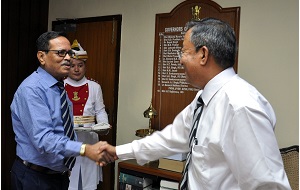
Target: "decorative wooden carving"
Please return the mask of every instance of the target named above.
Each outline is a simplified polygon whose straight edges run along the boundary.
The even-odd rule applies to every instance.
[[[187,0],[178,5],[169,13],[157,14],[156,17],[155,40],[154,57],[153,83],[152,100],[153,106],[158,112],[158,116],[153,119],[153,128],[157,130],[163,129],[166,125],[171,123],[177,114],[189,104],[193,99],[198,90],[187,83],[185,80],[184,68],[179,62],[177,54],[181,49],[184,35],[186,31],[185,24],[192,19],[197,20],[207,17],[213,17],[227,22],[234,28],[238,44],[239,34],[240,7],[223,8],[215,2],[208,0]],[[237,72],[237,66],[238,60],[236,56],[236,61],[234,68]]]

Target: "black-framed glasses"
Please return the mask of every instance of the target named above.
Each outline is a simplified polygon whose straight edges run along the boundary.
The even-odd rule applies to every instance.
[[[74,57],[75,56],[75,52],[71,50],[67,50],[69,51],[65,50],[40,50],[45,52],[48,53],[50,51],[51,51],[55,52],[58,56],[63,57],[64,57],[68,54],[70,57]]]

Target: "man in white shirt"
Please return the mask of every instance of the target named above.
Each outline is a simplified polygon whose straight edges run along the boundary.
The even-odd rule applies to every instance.
[[[186,24],[188,29],[185,35],[180,59],[180,63],[184,66],[187,80],[193,86],[200,89],[195,98],[190,104],[176,116],[172,124],[168,125],[164,129],[142,139],[136,140],[131,143],[114,147],[109,145],[103,146],[101,149],[106,151],[122,160],[131,159],[136,159],[139,164],[144,164],[149,161],[179,153],[190,152],[191,157],[187,170],[187,187],[181,189],[199,190],[203,189],[216,190],[236,190],[241,189],[245,190],[262,189],[291,189],[284,168],[274,131],[276,120],[275,114],[269,102],[251,85],[237,75],[233,68],[237,49],[234,31],[228,24],[216,19],[207,18],[199,21],[192,21]],[[192,127],[193,113],[199,96],[201,96],[204,103],[202,112],[195,137],[198,140],[189,147],[189,137]],[[105,159],[99,161],[99,165],[105,165]]]

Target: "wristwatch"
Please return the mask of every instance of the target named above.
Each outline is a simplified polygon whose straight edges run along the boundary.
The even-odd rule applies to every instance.
[[[85,155],[85,152],[86,144],[82,144],[80,150],[80,155],[83,156]]]

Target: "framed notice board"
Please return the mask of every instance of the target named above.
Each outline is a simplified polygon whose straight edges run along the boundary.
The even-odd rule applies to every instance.
[[[228,22],[234,29],[238,43],[239,39],[240,7],[223,8],[216,3],[210,0],[186,0],[178,5],[169,13],[157,14],[156,17],[155,36],[154,59],[153,80],[152,101],[153,107],[157,110],[158,114],[155,118],[152,119],[153,128],[157,130],[161,130],[167,125],[171,123],[177,114],[189,104],[194,98],[198,90],[186,82],[185,77],[184,68],[179,62],[177,52],[181,50],[184,36],[186,31],[185,24],[192,19],[199,19],[207,17],[212,17]],[[233,69],[237,70],[238,56]]]

